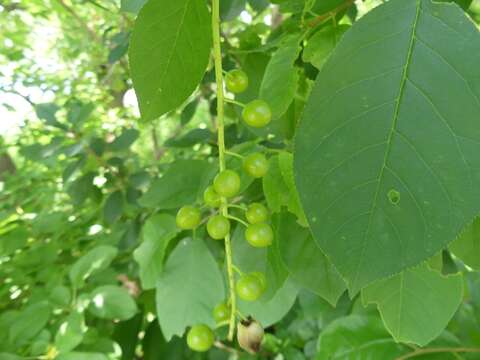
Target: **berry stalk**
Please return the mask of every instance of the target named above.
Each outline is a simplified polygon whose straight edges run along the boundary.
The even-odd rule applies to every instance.
[[[224,123],[224,104],[225,100],[223,88],[223,77],[222,58],[220,32],[219,0],[212,0],[212,24],[213,46],[213,51],[215,70],[217,89],[217,124],[219,159],[219,166],[220,172],[226,169],[225,158]],[[235,284],[232,255],[232,251],[230,233],[224,238],[229,288],[230,295],[229,297],[230,313],[228,339],[232,341],[234,336],[236,315],[236,303]],[[228,206],[227,199],[222,196],[221,201],[220,211],[223,216],[228,217]]]

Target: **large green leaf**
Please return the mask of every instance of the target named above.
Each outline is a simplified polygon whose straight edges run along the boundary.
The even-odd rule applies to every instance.
[[[392,0],[373,10],[356,23],[344,36],[321,70],[297,131],[295,154],[295,175],[301,201],[315,238],[320,246],[346,280],[352,294],[371,282],[395,274],[432,256],[447,245],[480,210],[480,188],[476,183],[480,177],[480,124],[477,119],[480,108],[480,39],[477,29],[456,5],[432,3],[428,0]]]
[[[286,112],[295,95],[298,81],[298,71],[294,65],[300,51],[299,42],[299,36],[294,35],[286,39],[274,53],[271,58],[266,68],[260,89],[260,97],[270,105],[272,112],[272,117],[274,121]]]
[[[388,333],[379,319],[375,317],[366,317],[354,315],[350,315],[339,319],[333,322],[322,331],[318,343],[318,349],[317,360],[330,360],[334,359],[343,360],[362,360],[377,359],[392,360],[407,352],[403,346],[395,342]]]
[[[480,218],[476,218],[473,223],[467,226],[467,227],[460,235],[455,241],[450,244],[449,248],[452,253],[459,258],[467,265],[473,268],[478,271],[480,268]]]
[[[298,225],[294,216],[288,214],[282,214],[280,222],[282,231],[278,231],[275,239],[275,243],[279,248],[282,258],[286,265],[292,279],[297,285],[308,289],[325,299],[333,306],[335,306],[340,296],[346,289],[345,283],[336,270],[314,242],[309,230]]]
[[[118,252],[117,248],[107,245],[101,245],[94,248],[77,260],[70,269],[69,274],[70,280],[74,286],[79,288],[84,286],[85,280],[93,274],[98,272],[107,268],[116,256]]]
[[[171,209],[180,207],[184,205],[191,204],[201,197],[208,184],[215,174],[216,166],[207,161],[201,160],[179,160],[171,164],[163,176],[152,183],[149,189],[139,200],[140,204],[147,207],[155,207],[161,209]]]
[[[196,88],[203,76],[209,60],[211,41],[210,17],[205,0],[151,0],[146,3],[140,11],[132,34],[129,52],[130,65],[133,83],[137,95],[142,118],[146,120],[151,120],[181,105]]]
[[[461,274],[446,276],[428,268],[425,264],[417,268],[406,270],[398,275],[385,280],[378,281],[368,286],[362,290],[362,302],[366,305],[372,303],[376,303],[386,327],[397,342],[413,343],[423,346],[427,344],[442,332],[460,305],[463,293],[463,280]]]
[[[156,282],[163,268],[164,257],[167,246],[177,233],[177,229],[175,219],[172,215],[166,214],[157,214],[148,219],[142,230],[143,243],[134,251],[133,257],[138,262],[140,269],[139,274],[143,289],[151,289],[156,286]]]
[[[173,335],[182,336],[187,326],[202,323],[214,327],[212,312],[214,306],[224,300],[224,285],[220,268],[204,243],[201,239],[184,239],[179,243],[166,262],[165,267],[158,280],[156,298],[157,313],[161,328],[166,340],[169,341]]]

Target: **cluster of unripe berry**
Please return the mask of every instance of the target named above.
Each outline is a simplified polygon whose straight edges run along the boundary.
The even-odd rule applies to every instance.
[[[271,227],[267,222],[269,215],[268,209],[262,203],[251,203],[245,210],[245,217],[247,221],[244,235],[247,242],[257,248],[266,247],[272,244],[274,235]],[[233,170],[226,169],[217,174],[212,185],[207,187],[203,194],[204,204],[212,208],[220,208],[223,197],[227,199],[238,195],[241,185],[240,176]],[[265,275],[259,272],[241,274],[236,286],[236,291],[239,297],[246,301],[255,301],[260,297],[265,289]],[[208,235],[214,240],[222,240],[230,233],[231,227],[230,218],[219,213],[208,217],[206,227]],[[188,205],[181,208],[178,212],[176,218],[176,223],[179,228],[185,230],[192,230],[199,226],[202,220],[201,209]],[[268,161],[262,153],[253,153],[246,157],[243,164],[245,172],[255,178],[263,177],[268,169]]]
[[[262,203],[252,203],[247,206],[234,205],[243,209],[246,221],[227,215],[228,201],[239,194],[241,187],[240,175],[235,171],[225,168],[216,175],[211,185],[206,188],[203,194],[204,204],[208,207],[219,210],[209,217],[206,224],[207,233],[213,240],[224,240],[231,232],[231,220],[236,220],[246,226],[244,235],[246,240],[251,246],[259,248],[266,247],[272,244],[274,236],[272,228],[268,223],[269,213],[268,209]],[[258,271],[243,274],[237,267],[233,268],[239,273],[239,277],[235,284],[235,291],[239,298],[245,301],[255,301],[263,294],[266,288],[266,278],[264,274]],[[245,319],[238,324],[237,331],[237,336],[240,346],[250,352],[257,351],[263,336],[263,329],[259,323],[252,319]],[[272,116],[270,108],[265,101],[257,99],[245,105],[241,116],[247,125],[258,128],[265,126],[271,121]],[[187,335],[187,344],[193,351],[207,351],[213,344],[215,339],[213,331],[207,326],[203,324],[192,326]],[[181,208],[178,212],[176,218],[176,223],[179,228],[185,230],[195,230],[202,222],[202,214],[199,208],[189,205]],[[243,169],[250,176],[254,178],[261,178],[268,172],[268,161],[264,154],[257,152],[243,158]],[[225,75],[225,83],[227,90],[234,94],[244,92],[248,86],[248,76],[241,70],[233,70]],[[229,302],[222,302],[214,308],[213,317],[218,326],[227,324],[231,315],[231,307]]]

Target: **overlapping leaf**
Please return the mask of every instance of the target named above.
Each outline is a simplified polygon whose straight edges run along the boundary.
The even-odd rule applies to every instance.
[[[211,43],[210,17],[205,0],[151,0],[146,3],[140,11],[132,34],[129,55],[132,78],[137,96],[142,117],[146,120],[151,120],[181,105],[198,85],[203,76],[208,63]]]
[[[433,3],[429,0],[393,0],[373,10],[354,25],[344,36],[320,72],[297,133],[295,155],[295,174],[301,200],[313,233],[319,245],[347,281],[350,290],[354,293],[372,281],[392,275],[429,258],[447,245],[480,210],[480,188],[477,184],[480,174],[480,125],[478,118],[480,106],[480,37],[477,29],[456,5]]]
[[[413,343],[423,346],[427,344],[439,335],[444,329],[456,311],[462,299],[463,291],[463,280],[461,274],[446,276],[428,268],[426,264],[419,267],[407,270],[389,279],[377,281],[362,290],[362,300],[364,304],[375,303],[378,307],[385,325],[397,342]]]
[[[158,318],[163,333],[167,342],[175,335],[182,336],[186,327],[199,323],[203,323],[213,327],[214,323],[212,315],[212,311],[214,306],[224,300],[224,286],[220,269],[203,241],[199,239],[184,239],[177,246],[168,259],[164,269],[159,278],[157,283],[156,302]]]

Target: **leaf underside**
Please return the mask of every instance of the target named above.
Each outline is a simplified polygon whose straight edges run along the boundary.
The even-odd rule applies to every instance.
[[[346,280],[351,293],[355,293],[368,283],[398,273],[431,257],[455,238],[464,226],[471,222],[480,209],[480,187],[476,185],[480,177],[480,125],[478,118],[480,106],[480,37],[476,28],[456,5],[432,3],[428,0],[393,0],[375,9],[360,20],[344,36],[321,70],[297,131],[295,155],[295,177],[301,200],[314,236],[319,245]]]

